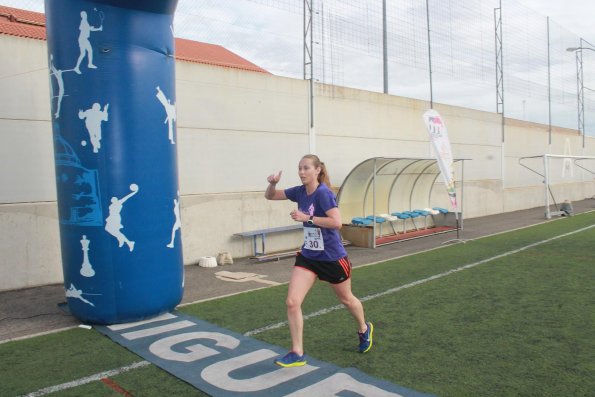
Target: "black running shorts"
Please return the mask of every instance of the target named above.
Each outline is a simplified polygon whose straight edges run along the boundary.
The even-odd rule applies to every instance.
[[[352,265],[348,257],[346,256],[336,261],[320,261],[306,258],[298,252],[296,259],[295,265],[311,271],[317,275],[320,280],[328,282],[332,284],[338,284],[350,278]]]

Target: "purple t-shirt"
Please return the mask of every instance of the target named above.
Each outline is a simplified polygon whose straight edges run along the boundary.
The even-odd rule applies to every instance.
[[[327,217],[326,212],[331,209],[337,207],[336,199],[334,194],[325,184],[321,183],[313,194],[308,195],[304,185],[300,185],[292,188],[285,189],[285,194],[288,199],[298,204],[298,208],[301,212],[318,217]],[[343,257],[347,256],[338,230],[319,227],[315,225],[309,225],[304,221],[304,228],[313,230],[320,229],[324,245],[324,250],[316,250],[308,249],[305,243],[302,247],[302,255],[306,258],[323,261],[336,261]]]

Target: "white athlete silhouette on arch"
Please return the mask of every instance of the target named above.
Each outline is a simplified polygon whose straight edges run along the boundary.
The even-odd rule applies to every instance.
[[[169,248],[174,248],[175,237],[176,235],[176,231],[180,229],[181,228],[180,209],[179,196],[179,192],[178,190],[177,195],[177,196],[174,200],[174,208],[175,222],[172,228],[171,236],[171,240],[169,244],[167,244],[168,249]]]
[[[109,206],[109,215],[106,221],[105,229],[108,233],[117,238],[119,246],[120,248],[126,243],[131,253],[134,249],[135,242],[128,239],[120,230],[125,227],[122,225],[121,212],[125,202],[139,191],[139,186],[133,183],[130,186],[131,193],[130,193],[119,200],[116,196],[111,198],[111,203]]]
[[[64,82],[62,74],[66,72],[71,72],[74,70],[72,69],[63,70],[56,68],[53,59],[53,54],[50,54],[50,60],[49,64],[50,72],[50,76],[55,76],[58,91],[57,95],[54,95],[54,88],[52,83],[50,81],[51,99],[53,104],[53,98],[57,98],[56,105],[56,109],[54,113],[54,116],[56,119],[60,117],[61,103],[63,98],[65,94]]]
[[[166,118],[163,122],[168,124],[168,137],[171,143],[171,144],[175,144],[173,136],[174,135],[173,130],[173,124],[176,120],[176,111],[175,104],[172,104],[170,99],[167,98],[159,86],[156,86],[157,92],[156,96],[159,101],[163,106],[166,113]]]
[[[80,299],[81,301],[94,307],[95,305],[90,301],[83,297],[83,295],[101,295],[99,294],[88,294],[83,292],[82,289],[78,289],[71,283],[69,289],[65,290],[65,294],[67,298],[69,298]]]
[[[74,71],[78,74],[81,74],[80,66],[86,55],[87,57],[88,63],[87,67],[90,69],[98,69],[93,63],[93,51],[92,46],[89,40],[91,32],[103,30],[103,24],[98,27],[91,26],[88,21],[87,14],[85,11],[81,11],[80,15],[81,17],[81,21],[79,27],[80,32],[79,36],[78,41],[80,52]],[[101,18],[102,13],[100,13]]]
[[[78,118],[85,120],[85,125],[88,132],[94,153],[98,153],[101,146],[100,142],[102,137],[101,126],[101,121],[108,121],[108,110],[109,104],[106,104],[102,111],[99,103],[94,103],[91,108],[84,111],[79,109]]]

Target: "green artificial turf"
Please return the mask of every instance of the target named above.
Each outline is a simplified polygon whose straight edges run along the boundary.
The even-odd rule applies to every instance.
[[[374,347],[368,354],[358,354],[354,322],[348,312],[341,308],[305,321],[305,347],[307,355],[345,367],[354,367],[369,374],[412,389],[441,396],[589,396],[595,388],[595,227],[514,253],[523,247],[595,224],[595,213],[588,213],[498,235],[449,246],[357,269],[353,273],[353,290],[364,302],[367,318],[376,324]],[[142,360],[93,330],[76,329],[0,345],[0,396],[16,396],[130,364]],[[286,320],[284,304],[287,286],[283,285],[182,307],[181,311],[237,332],[247,332]],[[148,366],[115,376],[111,379],[134,396],[204,396],[201,392],[154,366]],[[339,303],[325,283],[317,283],[307,298],[303,308],[305,314],[335,306]],[[99,381],[52,394],[56,396],[113,396],[122,395]],[[289,348],[289,330],[284,327],[254,334],[255,338]],[[395,288],[503,254],[502,257],[394,292]]]

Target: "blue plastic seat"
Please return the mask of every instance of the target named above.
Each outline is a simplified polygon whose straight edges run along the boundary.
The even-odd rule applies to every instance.
[[[410,211],[406,211],[403,213],[407,213],[410,217],[411,218],[415,218],[420,216],[420,214],[416,212]]]
[[[365,218],[372,221],[374,221],[375,219],[376,223],[383,223],[387,220],[386,219],[378,216],[375,217],[372,215],[368,216]]]
[[[413,226],[417,231],[418,229],[414,219],[420,216],[420,214],[416,212],[408,210],[407,211],[403,211],[402,214],[407,215],[410,220],[411,218],[411,222]],[[404,225],[404,232],[405,230],[405,223]]]
[[[424,229],[427,229],[427,218],[430,214],[430,212],[425,210],[420,209],[416,209],[412,211],[420,215],[418,216],[424,217]]]
[[[354,217],[351,222],[352,224],[357,225],[363,225],[363,226],[372,224],[372,222],[370,219],[359,217]]]
[[[401,220],[402,220],[403,224],[403,233],[407,232],[406,231],[406,223],[407,219],[411,219],[412,218],[411,214],[407,211],[400,212],[396,211],[397,212],[392,212],[391,215],[396,217]]]
[[[395,216],[400,219],[409,219],[410,217],[409,215],[401,212],[393,212],[391,215]]]
[[[382,223],[386,222],[386,219],[382,217],[370,215],[365,218],[371,222],[372,223],[375,221],[379,228],[378,231],[379,235],[382,235]]]
[[[433,207],[433,209],[438,211],[443,214],[447,214],[449,211],[447,209],[440,207]]]

